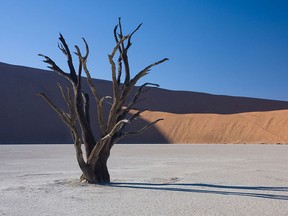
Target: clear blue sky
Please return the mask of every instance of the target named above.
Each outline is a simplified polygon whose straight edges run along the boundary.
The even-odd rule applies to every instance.
[[[113,28],[121,16],[125,33],[130,33],[139,23],[143,22],[143,26],[133,39],[133,44],[130,50],[131,73],[135,73],[150,63],[168,56],[170,61],[154,68],[144,81],[156,82],[160,84],[162,88],[203,92],[219,94],[288,100],[288,0],[282,0],[124,0],[120,1],[112,0],[22,0],[10,0],[0,2],[1,11],[0,16],[0,61],[12,64],[28,66],[42,69],[47,67],[36,54],[41,53],[48,55],[62,66],[66,67],[64,57],[57,48],[58,35],[61,31],[72,48],[76,44],[82,45],[81,36],[85,37],[90,46],[91,52],[89,60],[90,69],[93,77],[110,80],[111,75],[106,55],[114,48]]]

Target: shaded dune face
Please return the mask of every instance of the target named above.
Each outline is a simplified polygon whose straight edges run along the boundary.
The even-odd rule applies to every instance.
[[[1,79],[0,92],[1,103],[0,110],[0,143],[71,143],[72,141],[69,129],[64,124],[58,116],[47,104],[42,98],[35,94],[44,91],[51,100],[60,107],[66,107],[65,103],[62,98],[56,82],[59,82],[64,86],[69,85],[65,79],[53,72],[30,68],[26,67],[16,66],[0,63],[0,81]],[[161,134],[155,126],[152,126],[147,133],[142,135],[124,139],[122,142],[129,143],[168,143],[167,139]],[[94,80],[95,85],[98,90],[100,97],[112,95],[111,81]],[[98,136],[96,124],[97,118],[96,110],[93,110],[95,103],[90,93],[91,103],[90,108],[92,125],[94,129],[96,138]],[[139,118],[134,125],[126,128],[132,131],[139,129],[147,123],[145,120]],[[91,93],[84,79],[83,84],[84,91]],[[104,108],[107,114],[110,105],[106,104]]]
[[[288,137],[285,132],[288,131],[288,102],[241,97],[235,97],[183,91],[175,91],[153,88],[142,96],[148,99],[138,104],[139,109],[150,109],[142,114],[143,118],[137,120],[135,125],[131,125],[126,129],[133,131],[158,118],[166,119],[158,123],[139,136],[128,137],[120,143],[287,143]],[[0,63],[0,96],[1,100],[0,113],[0,143],[72,143],[69,129],[65,126],[57,115],[46,103],[42,98],[35,95],[39,92],[45,92],[60,107],[65,107],[56,83],[61,82],[65,87],[68,83],[54,72]],[[111,90],[111,81],[95,80],[95,84],[100,96],[112,95]],[[97,122],[97,117],[91,95],[91,116],[92,122]],[[83,78],[84,91],[90,92]],[[96,124],[93,124],[95,136],[98,136]],[[105,104],[105,110],[109,110],[110,104]]]
[[[220,95],[215,95],[204,93],[193,92],[183,91],[174,91],[162,89],[155,89],[147,93],[147,97],[149,100],[143,102],[143,105],[148,107],[149,105],[150,110],[157,111],[172,113],[177,114],[192,114],[190,113],[199,114],[232,114],[248,112],[259,112],[268,111],[283,110],[288,109],[288,102],[284,101],[281,101],[262,99],[243,97],[239,97]]]

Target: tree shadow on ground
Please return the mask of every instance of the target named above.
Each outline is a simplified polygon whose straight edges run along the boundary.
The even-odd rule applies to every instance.
[[[111,187],[126,188],[135,189],[152,190],[161,191],[180,192],[184,192],[206,194],[210,194],[232,196],[238,196],[249,197],[270,199],[279,200],[284,200],[288,201],[288,194],[286,195],[279,194],[275,194],[275,192],[288,192],[288,187],[278,187],[256,186],[237,186],[206,184],[200,184],[178,183],[171,183],[167,184],[159,183],[141,183],[119,182],[114,182],[107,185]]]

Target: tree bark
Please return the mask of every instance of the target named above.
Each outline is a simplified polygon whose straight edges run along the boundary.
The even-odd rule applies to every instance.
[[[110,155],[110,149],[108,148],[103,148],[99,155],[99,156],[95,164],[88,164],[88,166],[86,167],[81,168],[83,173],[80,178],[81,181],[84,181],[89,183],[100,184],[105,184],[110,183],[110,176],[107,165],[107,162]]]
[[[108,159],[110,155],[110,150],[108,149],[103,149],[105,150],[101,152],[99,156],[99,158],[96,163],[94,169],[95,181],[96,181],[95,183],[103,184],[108,183],[110,183],[110,175],[108,171],[107,164]]]

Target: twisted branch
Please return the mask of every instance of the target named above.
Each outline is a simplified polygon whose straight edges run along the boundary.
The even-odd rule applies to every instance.
[[[101,137],[105,134],[105,125],[103,117],[102,106],[103,100],[101,103],[100,97],[99,97],[96,89],[93,83],[93,81],[87,66],[87,60],[89,53],[89,47],[85,39],[83,38],[82,38],[84,42],[86,50],[86,52],[85,56],[82,56],[81,52],[78,46],[75,46],[77,52],[75,54],[78,56],[79,60],[79,61],[83,67],[85,73],[87,77],[87,82],[91,90],[93,95],[96,102],[97,107],[97,111],[98,121],[100,129],[100,133]]]

